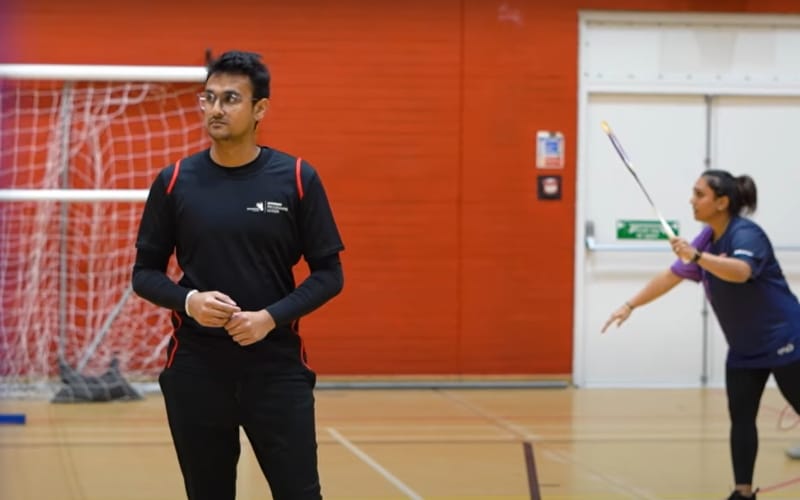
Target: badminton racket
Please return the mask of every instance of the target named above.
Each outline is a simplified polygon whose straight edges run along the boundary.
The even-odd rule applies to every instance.
[[[665,233],[670,239],[676,236],[674,232],[658,209],[653,200],[638,176],[631,161],[627,155],[617,137],[607,122],[603,121],[601,124],[604,131],[610,140],[617,153],[635,180],[656,214]]]

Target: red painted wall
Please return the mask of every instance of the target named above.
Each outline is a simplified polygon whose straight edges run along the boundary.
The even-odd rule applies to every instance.
[[[413,0],[397,3],[361,0],[272,2],[245,0],[225,5],[205,0],[186,2],[133,2],[25,0],[12,13],[10,36],[16,49],[7,62],[201,65],[206,47],[218,53],[235,47],[263,53],[274,75],[272,112],[262,130],[263,142],[309,159],[319,170],[328,190],[348,249],[343,255],[347,285],[343,294],[302,323],[312,365],[323,374],[570,374],[572,345],[575,155],[577,119],[578,10],[622,9],[655,11],[800,12],[800,4],[792,0],[565,0],[558,2],[519,1]],[[537,201],[534,136],[539,129],[562,131],[567,139],[561,201]]]

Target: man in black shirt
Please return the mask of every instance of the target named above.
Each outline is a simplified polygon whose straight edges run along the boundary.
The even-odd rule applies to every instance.
[[[313,392],[316,376],[308,365],[298,327],[299,318],[324,304],[342,290],[343,278],[339,254],[344,248],[319,176],[309,164],[288,154],[257,144],[256,130],[268,107],[270,75],[257,54],[235,51],[225,53],[209,65],[206,83],[200,99],[211,147],[164,168],[153,181],[140,223],[132,281],[135,292],[148,301],[171,310],[174,332],[168,347],[166,366],[159,378],[172,435],[189,500],[234,500],[236,469],[240,452],[239,427],[243,427],[276,500],[320,499]],[[311,273],[299,286],[295,286],[292,268],[303,256]],[[165,273],[173,251],[184,274],[176,284]]]

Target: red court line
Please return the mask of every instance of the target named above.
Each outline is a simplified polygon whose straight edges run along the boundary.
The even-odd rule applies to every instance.
[[[784,488],[793,484],[800,483],[800,477],[796,477],[796,478],[772,485],[767,487],[760,488],[759,491],[765,493],[771,491],[773,491]]]

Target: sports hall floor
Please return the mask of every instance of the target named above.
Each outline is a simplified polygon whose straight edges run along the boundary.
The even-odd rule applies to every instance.
[[[728,423],[722,389],[656,390],[547,389],[489,389],[317,390],[317,407],[320,468],[324,498],[331,500],[447,499],[562,500],[660,499],[681,500],[725,499],[732,487],[727,438]],[[173,500],[185,498],[168,431],[161,397],[156,392],[137,402],[54,404],[40,400],[0,400],[0,413],[25,413],[25,425],[0,425],[0,500]],[[792,443],[800,444],[800,428],[795,414],[783,412],[785,405],[776,389],[767,389],[758,419],[761,442],[755,481],[762,489],[758,500],[800,500],[800,461],[787,460],[783,450]],[[245,438],[239,471],[238,500],[271,498]]]

